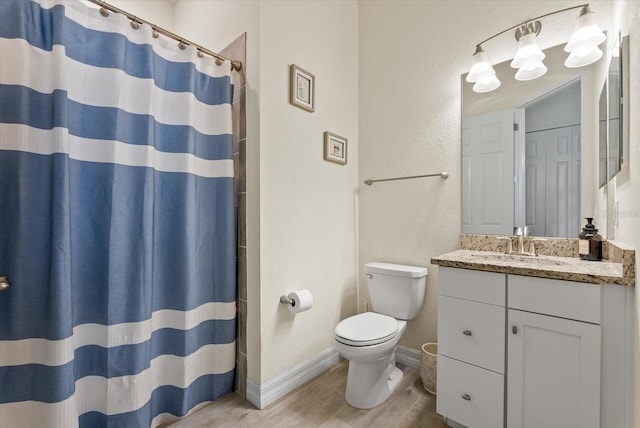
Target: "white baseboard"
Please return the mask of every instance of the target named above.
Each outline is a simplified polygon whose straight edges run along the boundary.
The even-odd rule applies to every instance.
[[[313,379],[340,361],[340,356],[336,349],[331,347],[308,359],[277,376],[261,384],[256,384],[247,378],[246,399],[258,408],[262,409],[307,382]]]
[[[260,409],[264,408],[271,404],[303,384],[313,379],[340,361],[340,354],[332,347],[331,347],[262,384],[258,384],[247,378],[246,396],[247,400]],[[396,353],[396,362],[412,368],[418,368],[420,363],[420,351],[402,346],[398,346]]]
[[[421,355],[421,351],[406,347],[402,346],[398,346],[396,353],[396,362],[404,365],[411,368],[419,369]]]

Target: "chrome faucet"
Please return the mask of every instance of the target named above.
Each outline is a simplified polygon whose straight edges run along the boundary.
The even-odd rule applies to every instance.
[[[521,227],[514,227],[514,236],[508,236],[498,237],[498,239],[507,241],[505,252],[508,255],[531,256],[538,256],[535,246],[535,241],[544,241],[547,239],[535,238],[531,237],[529,240],[529,250],[525,252],[525,237],[528,237],[530,230],[527,226]],[[513,238],[517,239],[516,249],[514,251]]]
[[[524,251],[524,237],[529,235],[529,229],[527,225],[522,227],[514,227],[514,234],[517,238],[517,250],[516,254],[523,255],[532,255]]]

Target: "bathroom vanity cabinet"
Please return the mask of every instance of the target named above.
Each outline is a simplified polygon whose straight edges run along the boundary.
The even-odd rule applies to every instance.
[[[485,428],[519,428],[528,427],[567,428],[630,427],[631,323],[630,287],[601,285],[439,266],[439,294],[438,337],[439,343],[437,412],[445,416],[452,427]]]

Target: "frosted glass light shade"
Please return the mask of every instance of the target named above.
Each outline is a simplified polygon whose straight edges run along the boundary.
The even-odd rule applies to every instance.
[[[574,68],[581,67],[592,64],[597,61],[603,56],[603,52],[596,46],[592,45],[587,49],[578,49],[570,53],[567,59],[565,60],[564,65],[569,68]]]
[[[465,81],[473,83],[477,82],[483,79],[488,79],[491,74],[495,76],[495,72],[491,64],[489,63],[487,54],[480,49],[476,51],[473,56],[473,60],[472,65],[468,74]]]
[[[545,57],[545,55],[539,47],[536,38],[536,34],[532,32],[524,35],[519,39],[517,52],[516,52],[515,56],[510,65],[513,68],[521,68],[531,62],[541,62]]]
[[[485,75],[483,79],[476,82],[473,87],[473,91],[479,93],[484,93],[492,91],[498,88],[501,84],[500,80],[496,76],[494,72],[492,75]]]
[[[597,24],[594,13],[589,10],[586,6],[582,11],[580,16],[576,20],[573,33],[564,49],[567,52],[572,52],[586,42],[593,46],[597,46],[606,40],[606,36],[600,29]]]
[[[521,68],[516,72],[515,79],[521,81],[526,81],[535,79],[544,75],[547,71],[547,67],[540,61],[530,61]]]

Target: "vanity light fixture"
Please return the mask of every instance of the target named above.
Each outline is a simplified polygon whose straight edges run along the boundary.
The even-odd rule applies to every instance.
[[[570,54],[565,62],[565,66],[572,68],[588,65],[600,59],[603,54],[598,45],[606,40],[606,36],[600,29],[595,21],[595,15],[589,8],[587,4],[582,9],[578,18],[575,24],[574,30],[564,50]]]
[[[533,80],[545,74],[548,68],[543,64],[544,54],[538,45],[537,38],[541,31],[542,25],[539,19],[552,15],[574,9],[581,8],[580,14],[576,21],[572,35],[564,49],[569,55],[564,64],[568,68],[582,67],[593,63],[600,59],[603,54],[598,45],[606,40],[605,34],[601,31],[596,22],[595,15],[589,8],[589,4],[582,4],[552,12],[526,21],[502,31],[488,38],[477,44],[471,68],[466,78],[468,82],[474,83],[473,90],[480,93],[495,90],[500,86],[500,81],[488,59],[486,52],[482,49],[482,45],[492,39],[511,30],[516,29],[515,37],[518,42],[518,48],[510,66],[518,69],[515,75],[516,80],[522,81]]]
[[[475,83],[473,89],[476,92],[482,93],[491,91],[497,89],[501,83],[497,77],[492,65],[489,63],[487,55],[479,44],[473,56],[473,62],[470,70],[466,78],[467,82]]]
[[[513,60],[510,64],[512,68],[519,68],[515,76],[516,79],[522,81],[532,80],[541,76],[548,71],[542,60],[546,57],[538,45],[536,37],[540,33],[542,26],[540,21],[533,21],[523,25],[516,30],[515,36],[518,41],[518,49]]]

